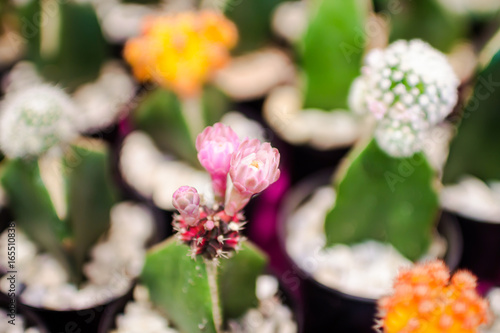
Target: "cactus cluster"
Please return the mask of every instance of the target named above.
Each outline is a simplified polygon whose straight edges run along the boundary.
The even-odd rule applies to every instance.
[[[467,271],[458,271],[450,278],[450,271],[442,261],[434,261],[422,264],[418,264],[411,268],[401,270],[394,284],[394,291],[393,295],[379,299],[379,307],[381,319],[379,325],[385,333],[402,332],[410,333],[451,332],[472,333],[477,332],[479,326],[490,321],[487,301],[480,297],[476,291],[476,277]]]

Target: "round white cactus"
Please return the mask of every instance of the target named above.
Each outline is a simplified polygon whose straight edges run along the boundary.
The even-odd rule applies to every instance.
[[[372,113],[379,122],[375,134],[378,145],[391,156],[400,157],[410,156],[422,148],[422,133],[445,119],[457,102],[457,90],[459,81],[444,55],[421,40],[404,41],[400,40],[392,44],[385,50],[376,49],[370,52],[365,59],[365,65],[362,69],[362,75],[353,83],[350,94],[349,101],[351,109],[357,113]]]
[[[3,153],[10,158],[39,156],[57,144],[71,141],[77,134],[74,121],[77,110],[70,97],[60,89],[49,85],[38,85],[8,95],[2,103],[0,111],[0,147]]]

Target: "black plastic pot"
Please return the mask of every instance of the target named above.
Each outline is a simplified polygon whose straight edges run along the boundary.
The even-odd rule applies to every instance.
[[[21,304],[16,304],[16,315],[21,315],[24,319],[26,328],[35,327],[42,333],[48,333],[50,332],[46,327],[40,317],[38,316],[28,308]],[[0,293],[0,308],[5,310],[9,313],[9,306],[10,298],[6,295]],[[19,324],[17,318],[15,322],[17,326]]]
[[[315,280],[313,276],[298,267],[286,253],[292,264],[292,269],[281,276],[285,286],[293,290],[299,289],[303,311],[301,331],[303,333],[326,331],[340,333],[346,332],[353,333],[375,333],[376,299],[359,297],[345,293],[339,290],[328,287]],[[320,186],[328,184],[333,170],[327,170],[301,182],[286,198],[279,219],[281,243],[285,253],[286,221],[288,216],[310,197],[314,190]],[[444,259],[451,271],[458,267],[462,251],[462,242],[460,226],[452,216],[443,213],[438,225],[438,232],[447,240],[448,248]]]
[[[472,219],[459,214],[448,212],[446,214],[453,217],[458,221],[463,232],[463,255],[458,267],[467,269],[474,273],[480,280],[495,285],[500,286],[500,223],[496,223],[485,221],[481,221]]]
[[[110,305],[106,308],[102,315],[102,318],[98,326],[97,333],[109,333],[111,330],[116,329],[116,319],[118,315],[123,313],[128,302],[133,300],[133,290],[124,297]],[[290,296],[287,291],[280,286],[279,290],[277,295],[283,304],[287,305],[292,311],[294,315],[295,320],[298,321],[297,314],[299,313],[296,302]]]
[[[97,332],[98,326],[105,311],[108,307],[113,307],[115,304],[123,302],[123,299],[128,298],[131,291],[126,294],[113,300],[96,306],[91,308],[77,310],[59,311],[41,308],[38,308],[27,305],[21,305],[42,318],[50,333],[78,333]]]
[[[126,306],[128,302],[133,300],[133,288],[126,296],[109,305],[105,310],[102,315],[101,321],[99,322],[97,330],[93,332],[102,333],[109,333],[112,329],[116,329],[116,319],[117,315],[123,313]]]

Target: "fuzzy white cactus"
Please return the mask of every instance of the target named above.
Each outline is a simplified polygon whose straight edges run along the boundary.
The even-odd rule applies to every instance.
[[[349,98],[350,108],[357,113],[372,113],[378,121],[375,137],[380,147],[390,155],[396,157],[410,156],[422,149],[422,140],[423,133],[445,119],[457,102],[457,90],[459,82],[445,56],[421,40],[400,41],[393,42],[386,50],[377,49],[372,51],[367,55],[361,76],[354,81]]]
[[[7,95],[0,108],[0,148],[5,155],[11,158],[39,156],[54,146],[71,140],[78,135],[75,125],[75,118],[77,114],[77,108],[69,96],[59,88],[45,84],[31,87]]]

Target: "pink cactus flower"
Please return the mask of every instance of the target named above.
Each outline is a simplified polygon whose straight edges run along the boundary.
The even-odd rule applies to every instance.
[[[216,199],[223,202],[226,190],[227,176],[230,168],[231,156],[237,149],[239,145],[239,139],[236,133],[229,127],[220,123],[216,123],[211,127],[207,127],[202,133],[198,135],[196,142],[196,148],[198,152],[198,158],[201,164],[210,174],[212,181],[212,185]]]
[[[238,149],[233,155],[231,159],[230,168],[229,172],[233,185],[229,195],[226,199],[225,206],[226,213],[231,216],[240,211],[248,202],[253,195],[261,192],[278,179],[280,174],[279,166],[280,158],[279,151],[268,143],[262,143],[257,139],[246,139],[240,145]]]
[[[174,192],[172,201],[173,205],[179,212],[184,221],[189,225],[193,225],[198,221],[200,214],[200,198],[198,193],[196,189],[192,187],[188,186],[182,186]]]

